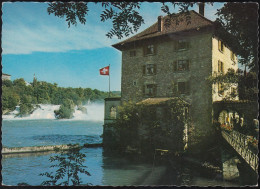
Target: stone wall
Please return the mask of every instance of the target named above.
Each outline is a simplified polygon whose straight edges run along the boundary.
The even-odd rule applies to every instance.
[[[106,98],[105,101],[104,117],[104,123],[105,125],[109,123],[111,123],[115,120],[112,116],[111,118],[111,108],[114,107],[116,108],[116,114],[118,114],[118,107],[120,106],[121,102],[121,98],[119,97],[115,97],[113,98]]]
[[[136,102],[146,98],[143,94],[143,86],[146,84],[157,84],[157,92],[156,97],[170,97],[174,96],[174,85],[178,82],[190,82],[190,95],[179,95],[184,99],[191,104],[191,110],[190,108],[193,124],[203,128],[203,130],[210,127],[212,122],[212,89],[207,83],[206,78],[212,74],[212,32],[206,32],[198,34],[194,35],[182,36],[170,38],[172,40],[162,41],[154,40],[149,43],[156,45],[156,54],[143,56],[143,46],[137,46],[133,48],[122,51],[122,80],[121,85],[122,101],[127,101],[131,99]],[[174,67],[173,63],[178,60],[184,60],[187,59],[190,61],[190,71],[182,71],[174,72]],[[148,76],[143,76],[143,66],[147,64],[156,64],[156,68],[157,72],[156,75]],[[187,39],[190,44],[189,50],[174,50],[178,39],[183,39],[183,38]],[[136,50],[136,56],[130,57],[130,51]]]

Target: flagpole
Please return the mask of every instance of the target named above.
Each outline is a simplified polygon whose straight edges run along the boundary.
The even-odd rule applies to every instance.
[[[109,65],[109,98],[110,96],[110,63]]]

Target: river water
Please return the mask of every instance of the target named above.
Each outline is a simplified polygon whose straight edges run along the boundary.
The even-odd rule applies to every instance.
[[[103,129],[102,124],[104,123],[100,121],[77,121],[43,120],[3,120],[2,125],[2,144],[6,147],[13,147],[36,146],[49,145],[70,144],[98,143],[102,142],[101,136]],[[86,148],[81,151],[86,154],[86,158],[85,165],[92,176],[80,175],[84,184],[90,183],[93,185],[111,185],[115,186],[122,185],[142,185],[146,179],[139,179],[148,176],[152,171],[156,170],[158,175],[166,169],[161,166],[154,166],[150,163],[145,163],[136,161],[134,162],[127,159],[115,156],[103,155],[103,148]],[[2,160],[2,176],[4,185],[16,185],[23,182],[33,185],[39,185],[48,178],[38,175],[42,172],[51,172],[49,158],[54,155],[54,153],[44,152],[46,153],[31,153],[19,154],[3,155]],[[147,181],[147,184],[157,184],[156,178],[151,181]]]
[[[103,132],[103,106],[93,106],[95,111],[87,111],[93,116],[83,115],[78,111],[73,120],[55,120],[51,112],[53,108],[44,109],[43,105],[42,112],[36,111],[37,115],[31,115],[31,119],[27,118],[23,118],[5,117],[2,123],[2,145],[5,147],[17,147],[36,146],[51,145],[70,144],[101,143],[102,139],[101,136]],[[86,160],[84,165],[88,167],[87,169],[91,176],[80,174],[82,180],[82,184],[102,185],[117,186],[142,185],[177,185],[176,181],[177,173],[171,168],[161,165],[156,162],[144,162],[138,159],[132,160],[115,155],[117,154],[110,155],[103,153],[103,148],[85,148],[80,151],[86,154]],[[53,171],[50,167],[52,165],[49,160],[50,156],[57,155],[48,151],[43,153],[31,153],[2,155],[2,185],[16,185],[19,183],[26,183],[32,185],[39,185],[44,181],[49,179],[38,174]],[[191,185],[204,186],[211,185],[234,186],[232,184],[201,177],[197,177],[193,179],[193,184],[189,182]]]

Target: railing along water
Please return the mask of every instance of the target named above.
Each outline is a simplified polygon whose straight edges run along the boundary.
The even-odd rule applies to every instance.
[[[257,154],[253,153],[248,147],[247,138],[247,136],[240,133],[236,131],[230,131],[230,133],[226,132],[227,131],[222,131],[222,135],[225,140],[238,152],[241,156],[250,166],[254,171],[258,171],[258,159]]]

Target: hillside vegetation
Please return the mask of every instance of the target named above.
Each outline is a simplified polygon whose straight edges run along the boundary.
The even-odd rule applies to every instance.
[[[74,108],[76,105],[80,108],[82,104],[86,103],[88,101],[95,101],[102,100],[108,96],[108,92],[104,92],[96,89],[84,88],[75,88],[67,87],[69,88],[59,87],[56,83],[52,84],[44,81],[37,81],[35,78],[30,85],[26,84],[25,80],[22,78],[13,81],[7,80],[2,81],[2,114],[4,114],[14,110],[17,105],[21,106],[20,107],[20,112],[18,116],[25,116],[31,114],[37,106],[37,104],[48,104],[61,105],[59,110],[55,111],[56,118],[71,118],[74,112]],[[111,96],[117,95],[112,93]]]

